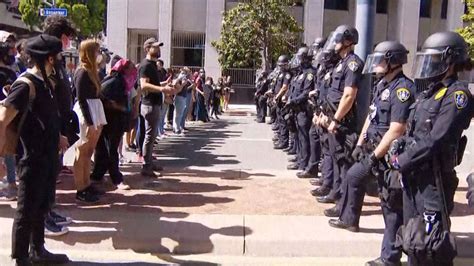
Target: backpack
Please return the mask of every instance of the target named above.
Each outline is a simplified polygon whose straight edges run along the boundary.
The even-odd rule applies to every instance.
[[[9,155],[13,155],[17,153],[17,148],[22,127],[26,119],[28,112],[31,112],[33,104],[36,94],[36,89],[32,81],[24,76],[20,76],[12,85],[12,87],[18,82],[26,83],[29,87],[29,100],[27,106],[24,111],[17,125],[12,122],[7,126],[5,134],[6,141],[4,146],[0,151],[0,156]],[[3,105],[3,100],[0,104]]]

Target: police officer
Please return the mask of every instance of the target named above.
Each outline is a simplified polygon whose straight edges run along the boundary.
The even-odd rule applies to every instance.
[[[257,106],[257,122],[260,123],[265,123],[265,119],[267,111],[267,98],[264,94],[268,91],[270,81],[267,79],[268,75],[268,72],[264,71],[263,71],[258,79],[256,84],[257,90],[255,93],[256,102]]]
[[[329,145],[334,167],[334,180],[332,188],[328,195],[317,198],[318,202],[323,203],[335,203],[341,196],[341,184],[350,165],[349,155],[354,147],[357,140],[356,127],[356,112],[354,103],[356,99],[363,65],[362,61],[358,56],[354,54],[354,47],[358,42],[358,32],[354,27],[346,25],[341,25],[336,28],[331,37],[328,44],[327,49],[333,48],[340,55],[341,59],[333,70],[331,81],[331,86],[328,91],[326,105],[323,109],[324,115],[321,123],[327,125],[327,129],[329,133]]]
[[[416,90],[413,82],[404,75],[402,68],[407,62],[407,49],[400,43],[396,41],[383,41],[376,46],[373,53],[367,57],[363,74],[373,73],[380,79],[375,85],[373,91],[373,100],[370,110],[353,154],[354,160],[357,161],[347,172],[345,185],[342,198],[338,203],[341,207],[341,214],[339,219],[330,219],[329,224],[334,227],[358,231],[361,213],[365,192],[365,187],[369,178],[378,179],[379,189],[381,193],[381,206],[385,223],[384,235],[380,258],[368,263],[368,265],[400,265],[401,251],[395,248],[395,234],[403,222],[402,209],[402,195],[396,174],[387,172],[389,168],[388,164],[384,157],[389,149],[392,141],[402,136],[406,129],[406,124],[409,114],[409,107],[413,103]],[[395,178],[393,186],[389,178]]]
[[[339,55],[335,51],[334,49],[329,47],[324,49],[320,56],[321,63],[318,69],[318,82],[317,86],[319,90],[318,104],[320,111],[319,115],[313,118],[313,123],[317,125],[320,137],[321,153],[322,156],[321,161],[321,179],[311,179],[310,182],[312,185],[321,186],[310,191],[311,194],[316,197],[326,196],[331,191],[334,180],[334,166],[332,157],[330,152],[329,139],[329,133],[327,130],[327,121],[324,121],[324,115],[322,111],[323,107],[327,105],[327,97],[328,91],[331,85],[333,69],[340,59]]]
[[[471,70],[472,64],[467,51],[467,44],[459,34],[454,32],[438,32],[429,36],[422,46],[422,50],[416,54],[414,66],[414,78],[430,82],[428,89],[422,92],[411,109],[407,132],[405,136],[406,143],[404,151],[399,155],[392,156],[391,164],[402,173],[403,191],[403,216],[405,225],[415,217],[422,217],[427,225],[423,229],[425,234],[431,233],[430,228],[439,228],[443,230],[450,230],[442,224],[449,224],[448,217],[454,206],[453,198],[458,182],[454,168],[460,162],[466,141],[462,136],[462,132],[469,127],[473,114],[473,99],[471,93],[462,82],[458,81],[457,73],[466,70]],[[453,253],[446,254],[441,249],[432,258],[421,254],[417,256],[409,255],[409,265],[452,265]],[[404,239],[403,243],[410,242],[409,239]]]
[[[290,98],[287,104],[292,107],[296,114],[296,120],[298,140],[298,170],[305,170],[308,164],[310,155],[309,130],[310,130],[312,118],[312,113],[308,105],[309,92],[314,89],[315,79],[315,70],[312,66],[313,55],[308,47],[303,47],[298,50],[297,55],[300,66],[300,71],[297,76],[298,77],[295,83],[295,89],[291,99]]]
[[[286,55],[281,55],[278,59],[278,67],[280,70],[279,74],[276,79],[275,85],[273,89],[273,94],[275,95],[274,102],[277,108],[277,118],[276,122],[278,125],[278,131],[276,132],[277,138],[277,142],[274,147],[276,149],[284,149],[288,147],[289,143],[289,134],[286,122],[284,118],[282,113],[282,109],[286,101],[285,95],[287,94],[291,80],[292,76],[289,69],[289,57]]]
[[[28,70],[23,77],[30,82],[18,81],[13,84],[11,91],[0,110],[0,151],[5,143],[5,129],[8,124],[23,121],[19,134],[23,148],[24,154],[19,163],[18,170],[18,175],[20,182],[18,194],[18,204],[13,225],[12,242],[12,258],[16,260],[16,265],[30,265],[31,262],[36,263],[51,264],[66,263],[69,259],[64,255],[50,254],[44,247],[44,228],[45,217],[50,209],[50,196],[54,194],[58,164],[58,151],[68,149],[67,137],[60,136],[61,121],[59,115],[58,106],[52,86],[47,77],[53,73],[56,57],[62,50],[62,43],[58,38],[47,35],[40,35],[27,41],[26,51],[34,64],[33,68]]]
[[[298,137],[296,123],[296,113],[293,106],[289,105],[290,100],[297,96],[295,94],[298,83],[298,75],[301,71],[301,66],[299,57],[295,53],[289,63],[290,67],[291,79],[288,92],[285,94],[287,95],[283,97],[285,104],[284,108],[285,112],[284,117],[285,118],[289,134],[289,144],[288,148],[282,150],[289,155],[296,155],[299,149],[298,141]],[[292,163],[286,167],[289,170],[296,170],[299,168],[298,164],[298,160],[297,156],[288,160]]]
[[[327,39],[320,37],[316,38],[311,47],[313,55],[313,59],[312,64],[316,71],[315,80],[315,85],[314,89],[310,92],[309,97],[309,103],[311,107],[311,111],[313,112],[313,117],[319,115],[319,107],[318,103],[319,99],[319,87],[324,77],[322,69],[322,62],[319,57]],[[310,154],[309,160],[306,169],[296,174],[298,178],[315,178],[318,176],[319,168],[319,164],[321,156],[320,136],[317,124],[312,123],[309,132]]]

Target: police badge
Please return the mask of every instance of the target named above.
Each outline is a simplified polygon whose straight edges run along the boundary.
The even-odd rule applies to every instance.
[[[410,95],[411,95],[409,90],[405,88],[400,88],[396,90],[397,98],[403,103],[407,101],[410,97]]]
[[[348,65],[349,69],[353,72],[357,71],[359,68],[359,64],[355,61],[351,61]]]
[[[454,94],[455,99],[455,103],[458,110],[462,109],[466,107],[468,103],[468,99],[466,93],[463,91],[456,91]]]
[[[280,78],[282,78],[284,74],[282,73],[281,73],[278,78],[282,79]]]
[[[381,100],[383,101],[387,101],[389,99],[390,95],[390,91],[389,89],[385,89],[382,93],[381,96]]]
[[[308,73],[307,75],[307,79],[308,81],[312,81],[313,79],[313,74],[312,73]]]
[[[291,76],[288,72],[285,77],[286,79],[290,79],[291,77]]]
[[[304,74],[300,74],[298,78],[298,80],[300,80],[304,78]]]

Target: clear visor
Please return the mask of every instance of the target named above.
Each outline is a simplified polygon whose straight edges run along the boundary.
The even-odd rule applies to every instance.
[[[438,50],[431,49],[427,50],[423,50],[422,52],[417,52],[413,68],[413,77],[416,79],[425,79],[435,77],[440,75],[444,73],[448,70],[449,66],[443,58],[443,52]]]
[[[367,56],[367,57],[364,68],[362,73],[364,74],[375,73],[379,74],[380,73],[385,73],[387,69],[387,65],[384,54],[380,53],[375,53]]]
[[[323,51],[335,50],[337,44],[336,40],[338,35],[333,32],[331,32],[328,37],[326,42],[322,50]]]
[[[301,62],[300,57],[299,57],[295,54],[290,61],[289,65],[291,69],[292,68],[296,68],[300,66],[301,64]]]

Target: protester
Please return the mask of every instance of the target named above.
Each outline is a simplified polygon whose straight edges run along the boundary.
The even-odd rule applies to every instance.
[[[188,97],[190,100],[192,91],[195,83],[191,81],[191,72],[189,68],[185,67],[181,71],[180,76],[179,74],[178,79],[182,87],[181,91],[179,91],[175,97],[174,102],[175,107],[174,110],[173,129],[174,133],[180,135],[184,134],[183,129],[184,131],[184,122],[186,118],[187,113],[186,113],[188,102]]]
[[[232,90],[231,87],[232,85],[231,80],[231,76],[230,76],[225,77],[224,75],[223,79],[224,83],[224,111],[226,111],[228,110],[228,106],[230,102],[230,98]]]
[[[53,72],[57,54],[61,52],[62,48],[61,41],[54,37],[47,35],[40,35],[28,40],[26,50],[35,66],[23,75],[21,81],[15,82],[3,105],[0,109],[0,150],[3,150],[4,145],[11,140],[6,138],[6,128],[18,115],[23,122],[19,131],[20,140],[23,147],[23,155],[19,163],[19,181],[18,202],[12,231],[12,258],[16,260],[16,265],[31,265],[31,263],[52,264],[59,264],[68,262],[67,256],[52,254],[44,248],[45,218],[51,207],[50,201],[54,194],[56,178],[58,169],[58,151],[67,149],[68,145],[67,139],[60,135],[61,119],[60,121],[57,99],[53,92],[53,88],[48,78]]]
[[[141,114],[144,118],[145,136],[142,150],[143,152],[144,161],[141,173],[144,176],[157,177],[154,171],[161,171],[164,169],[153,162],[153,154],[154,142],[158,133],[158,123],[160,116],[161,105],[163,104],[163,93],[172,93],[174,89],[165,82],[162,83],[163,78],[160,77],[156,63],[161,54],[159,49],[164,43],[159,42],[154,38],[149,38],[144,43],[144,48],[147,54],[145,59],[141,62],[139,70],[140,86],[142,93],[142,97]]]
[[[94,189],[90,183],[91,163],[91,159],[103,127],[107,123],[102,102],[99,98],[100,84],[98,72],[97,59],[100,47],[98,43],[91,39],[83,41],[80,45],[79,54],[81,63],[74,76],[73,82],[77,93],[76,97],[77,99],[74,109],[79,118],[80,126],[80,139],[76,147],[76,154],[74,162],[74,176],[77,193],[76,198],[79,202],[92,203],[99,201],[99,192]]]
[[[169,129],[172,129],[174,113],[175,106],[174,105],[174,96],[172,95],[165,95],[165,102],[168,102],[167,119],[166,125],[165,127]],[[165,71],[167,71],[166,79],[171,78],[171,79],[175,78],[175,71],[171,68],[169,68]]]
[[[195,121],[209,122],[209,119],[206,105],[204,89],[205,79],[206,77],[204,69],[199,70],[199,76],[196,81],[196,91],[195,95],[196,95],[195,117]]]
[[[16,48],[17,54],[15,58],[14,69],[18,76],[19,75],[26,71],[26,70],[28,66],[28,59],[25,50],[26,39],[22,39],[17,42],[15,46]]]
[[[128,114],[130,111],[128,95],[133,89],[137,76],[137,70],[130,60],[120,59],[113,67],[111,73],[103,80],[101,94],[103,101],[107,123],[103,128],[95,150],[94,167],[91,176],[91,180],[99,184],[103,182],[104,175],[108,171],[112,182],[117,189],[126,190],[131,189],[128,185],[124,183],[123,175],[119,169],[119,158],[118,149],[123,135],[129,123],[128,118]]]
[[[3,101],[7,97],[11,90],[11,86],[17,77],[16,73],[11,68],[15,61],[15,53],[14,48],[16,39],[14,35],[5,31],[0,31],[0,86],[1,90],[0,95],[0,101]],[[17,192],[17,188],[15,180],[16,176],[15,175],[15,154],[5,154],[3,163],[6,169],[6,187],[0,191],[0,201],[10,201],[16,199]]]

